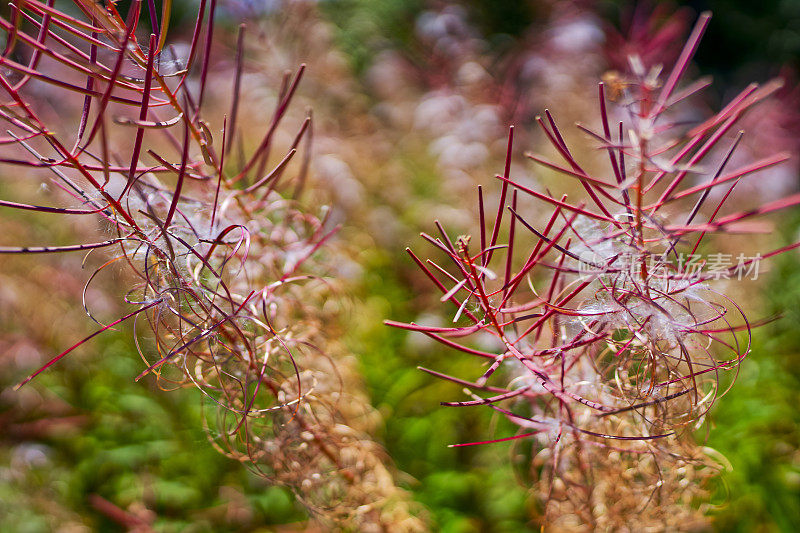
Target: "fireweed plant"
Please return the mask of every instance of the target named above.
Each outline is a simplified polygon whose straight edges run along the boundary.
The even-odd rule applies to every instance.
[[[101,241],[63,246],[0,247],[1,254],[108,253],[105,262],[89,277],[87,285],[112,267],[125,266],[135,280],[123,298],[132,309],[107,325],[93,315],[90,302],[84,298],[83,307],[99,329],[56,356],[17,385],[22,386],[97,335],[124,322],[133,322],[135,345],[146,366],[136,379],[151,377],[165,390],[194,386],[202,392],[210,441],[223,453],[246,464],[271,481],[289,487],[314,516],[326,523],[368,530],[420,530],[422,524],[410,511],[406,494],[396,486],[381,449],[367,435],[373,416],[350,358],[340,357],[337,341],[325,331],[335,320],[335,283],[324,276],[335,256],[324,246],[336,232],[325,216],[314,216],[299,204],[309,167],[312,121],[310,115],[287,134],[280,130],[306,66],[285,76],[262,138],[250,141],[236,123],[243,106],[239,91],[244,55],[244,27],[239,32],[231,106],[217,134],[203,117],[214,32],[215,0],[202,0],[185,57],[166,43],[171,2],[165,0],[160,14],[152,1],[135,0],[124,16],[110,3],[76,0],[74,13],[55,9],[53,0],[26,0],[10,4],[10,19],[0,18],[6,41],[2,55],[0,115],[5,124],[0,161],[6,166],[49,172],[52,183],[69,196],[68,207],[53,207],[0,200],[1,208],[101,221],[109,236]],[[136,34],[139,20],[148,18],[153,31],[146,39]],[[77,127],[64,126],[72,109]],[[56,114],[47,102],[57,102]]]
[[[581,186],[586,200],[575,200],[528,186],[511,175],[513,127],[509,134],[499,204],[490,213],[482,187],[478,187],[478,235],[451,237],[437,221],[438,236],[421,235],[440,252],[442,259],[423,259],[409,249],[408,254],[441,293],[441,302],[452,304],[452,328],[386,321],[388,325],[423,334],[455,350],[484,361],[483,373],[455,377],[422,367],[425,372],[462,386],[467,400],[442,402],[450,408],[490,408],[520,427],[514,436],[456,446],[513,441],[519,456],[529,456],[523,471],[535,485],[545,510],[544,522],[552,527],[647,528],[683,528],[702,519],[703,484],[725,463],[714,451],[694,444],[692,432],[701,426],[707,414],[749,352],[752,321],[716,281],[751,278],[760,261],[797,247],[798,243],[761,254],[736,257],[722,268],[711,270],[712,253],[699,258],[700,244],[712,235],[763,232],[765,227],[753,219],[800,203],[797,194],[742,211],[725,212],[738,182],[788,159],[788,154],[777,154],[734,169],[727,165],[745,133],[735,127],[745,113],[780,87],[779,82],[748,86],[712,118],[687,126],[678,105],[708,85],[708,81],[681,83],[711,15],[701,15],[670,72],[664,78],[660,66],[647,69],[632,55],[627,71],[618,75],[612,87],[599,83],[597,129],[577,124],[606,157],[607,173],[591,173],[569,146],[550,111],[535,120],[561,161],[526,153],[531,160]]]

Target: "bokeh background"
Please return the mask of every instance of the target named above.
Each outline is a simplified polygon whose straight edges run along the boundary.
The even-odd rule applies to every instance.
[[[403,251],[409,245],[420,247],[419,231],[431,231],[434,216],[454,228],[469,228],[475,184],[488,184],[501,163],[507,125],[518,126],[518,146],[534,149],[541,141],[531,127],[533,116],[548,106],[569,124],[590,111],[596,82],[620,61],[621,42],[647,21],[675,25],[675,36],[653,50],[646,38],[636,45],[658,61],[673,58],[696,15],[707,8],[715,14],[695,61],[694,74],[713,74],[715,82],[696,110],[715,109],[748,83],[783,75],[787,87],[747,125],[760,132],[747,147],[752,153],[777,148],[797,152],[800,126],[797,74],[800,64],[800,0],[718,0],[666,3],[522,1],[327,0],[291,7],[281,0],[223,0],[218,5],[218,48],[213,59],[220,82],[213,92],[221,98],[228,89],[237,24],[263,19],[262,34],[246,56],[252,126],[259,127],[257,95],[278,86],[260,87],[274,73],[306,61],[310,72],[300,95],[320,122],[312,180],[344,225],[338,246],[348,249],[352,262],[341,269],[349,284],[349,308],[341,327],[347,347],[357,356],[373,405],[385,419],[377,437],[403,474],[400,481],[426,509],[435,531],[533,531],[530,519],[540,511],[526,489],[513,448],[506,444],[452,449],[446,445],[512,434],[513,428],[487,410],[447,410],[438,403],[459,397],[458,387],[419,372],[418,364],[461,375],[473,362],[382,323],[382,319],[419,320],[437,306]],[[0,257],[0,530],[17,532],[74,531],[301,531],[313,526],[287,490],[275,487],[214,451],[203,432],[199,392],[190,389],[165,393],[148,381],[132,382],[141,369],[129,325],[104,334],[16,393],[11,387],[45,360],[94,330],[79,304],[87,272],[78,256],[4,257]],[[746,293],[753,316],[783,316],[756,331],[753,350],[730,393],[720,401],[698,439],[722,454],[731,465],[710,492],[714,528],[720,531],[798,531],[800,521],[800,254],[790,253],[777,258]],[[46,215],[17,219],[11,209],[0,212],[0,234],[14,242],[68,243],[97,233],[97,227],[54,225]],[[122,273],[101,279],[88,296],[96,307],[113,313],[120,305],[125,279]],[[799,189],[796,160],[751,193],[771,199]],[[34,200],[43,191],[1,169],[0,196]],[[197,3],[184,0],[172,11],[175,40],[189,34]],[[789,215],[777,222],[771,242],[784,244],[798,238],[800,215]],[[528,164],[515,163],[519,176],[541,179]]]

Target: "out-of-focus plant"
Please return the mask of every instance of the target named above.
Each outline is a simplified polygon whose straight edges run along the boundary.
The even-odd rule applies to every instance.
[[[648,69],[660,64],[672,64],[678,58],[681,51],[682,38],[692,21],[691,10],[687,8],[677,9],[667,3],[651,6],[644,2],[633,6],[628,6],[628,12],[622,14],[622,27],[620,31],[609,25],[606,30],[606,41],[604,47],[610,68],[624,71],[628,69],[628,58],[635,55],[639,57],[644,67]]]
[[[194,387],[202,391],[210,440],[222,453],[247,464],[272,481],[290,487],[314,515],[325,522],[368,530],[421,528],[421,522],[411,514],[405,493],[396,487],[380,447],[367,436],[375,420],[350,360],[342,355],[334,335],[337,311],[335,281],[325,277],[336,255],[324,246],[336,232],[324,214],[316,217],[299,203],[309,169],[311,117],[306,117],[289,136],[280,130],[306,66],[285,76],[263,136],[250,148],[236,122],[247,104],[239,94],[244,39],[239,40],[230,109],[218,134],[201,113],[209,85],[216,1],[202,1],[185,55],[168,44],[169,1],[158,14],[153,2],[133,1],[124,17],[113,5],[75,0],[82,17],[55,8],[53,0],[13,3],[10,18],[0,20],[7,37],[2,59],[0,114],[5,124],[0,162],[35,172],[47,171],[66,199],[64,208],[0,200],[0,208],[101,221],[107,239],[65,246],[35,245],[0,247],[3,255],[109,251],[108,260],[89,277],[84,295],[95,278],[123,264],[134,280],[124,295],[130,311],[107,324],[92,311],[91,301],[84,297],[83,308],[100,329],[54,357],[20,383],[19,388],[94,337],[128,320],[134,324],[136,346],[147,367],[135,379],[153,375],[162,389]],[[145,40],[136,34],[138,21],[147,15],[154,30]],[[232,146],[241,146],[239,157],[230,157]]]
[[[751,219],[800,204],[797,194],[738,211],[726,212],[737,184],[789,159],[783,152],[733,168],[730,163],[745,132],[736,129],[746,112],[780,88],[778,82],[748,86],[717,114],[699,123],[688,124],[676,110],[709,82],[681,83],[711,15],[702,14],[668,76],[661,76],[661,66],[645,67],[641,59],[631,55],[628,68],[608,86],[599,84],[598,129],[578,124],[609,161],[605,176],[581,161],[594,158],[570,148],[550,111],[535,120],[563,163],[530,153],[526,155],[546,169],[575,181],[587,194],[584,202],[554,194],[511,176],[513,128],[510,134],[499,205],[492,216],[479,187],[477,233],[453,238],[437,223],[439,237],[422,234],[444,258],[424,261],[408,249],[412,259],[442,293],[441,301],[454,305],[453,327],[386,321],[390,325],[423,334],[453,349],[486,361],[481,375],[453,376],[423,368],[430,374],[463,386],[468,400],[442,402],[458,409],[481,406],[494,410],[520,426],[516,436],[456,447],[513,440],[519,453],[530,457],[522,470],[534,483],[545,506],[545,523],[554,528],[646,529],[685,528],[702,522],[700,503],[707,480],[725,463],[715,451],[695,445],[692,432],[701,426],[711,406],[725,391],[723,375],[734,373],[750,351],[751,322],[719,281],[733,282],[755,276],[762,260],[797,247],[798,243],[763,253],[727,255],[700,247],[714,235],[765,232],[765,225]]]

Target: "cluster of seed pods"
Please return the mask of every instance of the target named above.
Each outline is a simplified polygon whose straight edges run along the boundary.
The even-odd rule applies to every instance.
[[[8,134],[0,140],[0,164],[48,172],[66,208],[1,200],[0,207],[100,222],[108,238],[98,242],[61,246],[1,247],[0,254],[107,252],[107,256],[86,284],[123,265],[130,281],[125,296],[128,312],[107,324],[85,298],[84,308],[100,329],[48,361],[18,385],[22,386],[94,337],[124,322],[133,322],[136,347],[146,365],[136,380],[153,375],[162,389],[194,387],[202,392],[209,438],[220,451],[250,466],[272,482],[290,487],[314,516],[326,523],[378,530],[391,524],[401,530],[420,530],[422,524],[409,510],[406,494],[396,487],[387,458],[369,435],[375,419],[352,362],[328,333],[336,320],[323,306],[337,297],[329,265],[317,257],[337,230],[323,209],[308,210],[300,201],[309,168],[312,116],[290,116],[290,105],[306,66],[285,74],[264,132],[255,140],[238,125],[245,40],[242,26],[234,56],[233,94],[219,133],[203,116],[212,69],[215,1],[202,0],[186,56],[181,58],[166,38],[171,2],[165,1],[159,18],[152,2],[133,1],[124,18],[110,2],[105,7],[91,0],[75,0],[80,16],[55,8],[52,0],[13,3],[10,20],[0,19],[8,40],[2,55],[0,114]],[[137,39],[137,25],[148,9],[153,32],[145,43]],[[47,104],[48,99],[60,102],[56,113]]]
[[[425,372],[461,385],[469,399],[442,403],[453,408],[490,408],[520,427],[513,436],[460,446],[511,440],[532,451],[531,471],[541,483],[548,507],[574,499],[570,514],[561,507],[556,516],[583,515],[584,525],[611,514],[597,508],[598,476],[612,451],[616,466],[646,493],[660,490],[675,473],[677,457],[684,465],[703,465],[702,453],[687,443],[729,381],[724,375],[734,373],[750,350],[750,321],[718,282],[750,278],[759,261],[797,246],[740,256],[723,268],[712,269],[709,260],[696,260],[701,245],[719,235],[763,231],[763,224],[751,219],[799,204],[799,194],[741,211],[729,212],[736,183],[790,158],[785,152],[734,169],[727,166],[744,133],[734,128],[747,111],[774,92],[780,84],[750,85],[714,116],[688,127],[673,110],[709,83],[680,84],[710,17],[702,14],[670,73],[663,80],[658,66],[647,70],[633,57],[628,72],[618,76],[611,105],[603,83],[599,84],[597,129],[577,124],[593,145],[590,160],[600,151],[607,156],[605,173],[588,171],[579,152],[570,148],[550,111],[536,119],[559,162],[533,153],[526,156],[581,190],[583,202],[550,193],[512,177],[513,127],[509,134],[506,164],[500,182],[499,206],[490,214],[479,186],[476,234],[453,238],[437,223],[439,236],[423,235],[442,258],[424,260],[408,249],[409,255],[441,293],[441,302],[452,305],[452,327],[386,321],[389,325],[424,334],[450,348],[486,361],[482,374],[452,377],[424,367]]]

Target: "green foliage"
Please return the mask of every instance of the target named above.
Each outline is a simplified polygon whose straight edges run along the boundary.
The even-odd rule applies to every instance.
[[[322,11],[336,26],[336,37],[343,52],[349,57],[356,72],[361,73],[369,66],[375,54],[390,45],[407,49],[412,41],[414,28],[414,16],[421,11],[424,4],[423,0],[332,0],[321,4]]]
[[[733,388],[716,406],[712,420],[715,426],[710,434],[709,445],[724,454],[733,466],[733,471],[725,474],[716,498],[723,506],[716,516],[715,525],[719,531],[797,531],[800,526],[800,413],[800,332],[796,327],[800,319],[800,256],[795,252],[778,257],[773,264],[774,269],[765,287],[766,315],[783,313],[783,317],[777,322],[756,330],[752,355],[747,360]],[[793,223],[788,228],[797,228],[799,224]]]
[[[4,464],[12,464],[0,478],[0,529],[5,531],[51,532],[61,513],[96,530],[117,531],[123,529],[96,510],[90,503],[90,495],[98,495],[122,509],[143,504],[157,516],[154,526],[157,531],[238,531],[247,525],[285,523],[303,519],[304,515],[284,489],[269,486],[213,449],[209,444],[202,428],[199,392],[194,389],[171,393],[157,390],[146,382],[134,383],[132,379],[142,367],[134,353],[130,353],[132,332],[126,328],[98,339],[96,353],[66,360],[57,372],[46,373],[33,385],[43,396],[65,401],[84,421],[78,429],[48,435],[37,443],[44,450],[46,458],[39,466],[15,467],[9,457],[27,443],[3,442],[0,452]],[[232,494],[245,503],[249,516],[244,520],[229,519]]]
[[[450,353],[436,345],[412,342],[408,332],[385,326],[380,321],[385,317],[402,320],[414,318],[414,298],[402,276],[413,267],[408,256],[394,256],[382,250],[372,250],[363,256],[365,271],[362,288],[352,297],[358,301],[347,340],[353,352],[361,354],[362,370],[375,407],[384,415],[385,426],[382,440],[397,467],[415,479],[409,485],[417,500],[430,508],[436,530],[452,532],[503,531],[532,531],[530,510],[526,500],[526,489],[517,482],[509,465],[509,443],[452,449],[447,445],[513,435],[514,426],[482,409],[450,409],[439,406],[440,401],[464,398],[457,385],[434,378],[417,369],[417,364],[448,373],[474,373],[478,370],[473,360]]]
[[[789,65],[796,71],[800,66],[800,3],[796,0],[768,0],[757,2],[742,0],[707,0],[695,3],[698,10],[711,9],[718,21],[710,28],[705,49],[699,51],[698,60],[705,66],[713,68],[715,76],[728,84],[734,83],[742,85],[753,78],[763,80],[775,75],[782,66]]]

